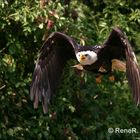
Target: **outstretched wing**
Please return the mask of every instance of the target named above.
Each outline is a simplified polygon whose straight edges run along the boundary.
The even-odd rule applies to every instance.
[[[42,102],[43,109],[44,113],[47,113],[48,109],[48,104],[50,101],[56,90],[57,85],[62,72],[64,66],[67,60],[75,57],[75,51],[77,50],[78,44],[70,37],[62,33],[58,32],[54,32],[49,36],[43,45],[40,51],[40,53],[34,70],[31,87],[30,90],[30,97],[33,102],[34,100],[34,108],[37,108],[38,106],[39,101]]]
[[[130,43],[127,38],[122,31],[118,28],[114,28],[110,34],[107,40],[103,45],[103,47],[100,52],[101,58],[103,54],[104,55],[108,57],[107,59],[111,59],[109,60],[116,59],[125,59],[126,61],[126,71],[129,84],[132,89],[134,100],[137,105],[140,104],[140,69],[137,62],[135,54]]]

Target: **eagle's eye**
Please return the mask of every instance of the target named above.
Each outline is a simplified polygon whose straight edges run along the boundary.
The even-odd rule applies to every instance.
[[[89,54],[85,54],[86,57],[90,55]]]

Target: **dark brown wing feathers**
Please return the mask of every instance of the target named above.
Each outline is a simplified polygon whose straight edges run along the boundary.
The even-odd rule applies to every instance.
[[[137,105],[140,104],[140,69],[137,62],[136,57],[131,45],[128,40],[127,38],[122,31],[118,28],[114,28],[111,33],[108,39],[107,40],[103,45],[103,47],[101,51],[101,58],[103,54],[108,56],[110,60],[113,59],[126,59],[126,70],[128,81],[133,93],[134,100]]]
[[[124,59],[125,55],[125,50],[124,52],[125,48],[123,46],[123,41],[122,43],[121,36],[125,37],[124,36],[121,31],[117,28],[114,28],[110,34],[108,38],[103,45],[103,48],[101,52],[104,54],[107,54],[108,57],[110,57],[110,59]]]
[[[126,61],[127,71],[126,70],[128,79],[130,85],[132,89],[134,100],[138,106],[140,103],[140,69],[137,62],[136,57],[134,53],[130,44],[127,39],[125,41],[124,39],[124,43],[126,44],[125,50],[126,54],[126,59],[129,61]]]
[[[44,113],[47,113],[48,109],[48,104],[54,95],[59,79],[66,61],[74,56],[74,50],[77,46],[76,42],[71,38],[61,33],[57,32],[55,32],[50,35],[43,45],[40,51],[39,57],[38,59],[34,70],[32,82],[30,90],[30,96],[32,101],[33,99],[34,103],[34,108],[36,108],[38,107],[38,103],[39,101],[42,102],[43,109]]]

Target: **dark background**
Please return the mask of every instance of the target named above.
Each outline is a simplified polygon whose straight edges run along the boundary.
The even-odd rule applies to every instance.
[[[140,139],[139,133],[108,133],[108,128],[116,128],[127,129],[136,128],[140,133],[140,108],[135,106],[126,78],[125,73],[114,71],[115,81],[109,81],[108,76],[104,76],[100,84],[96,84],[95,78],[95,74],[89,73],[83,73],[79,74],[70,66],[78,63],[75,61],[70,61],[65,68],[61,79],[61,83],[58,89],[58,93],[55,98],[51,106],[47,115],[44,115],[42,110],[41,103],[38,110],[33,110],[33,105],[29,98],[29,92],[32,74],[36,58],[37,58],[38,52],[45,38],[54,31],[61,31],[75,38],[78,43],[89,45],[102,44],[108,36],[112,28],[116,26],[121,27],[128,37],[134,47],[134,50],[139,60],[140,50],[140,0],[118,0],[114,1],[110,0],[60,0],[21,0],[1,0],[0,3],[0,139],[5,140],[26,140],[30,139],[65,140],[94,140],[135,139]]]

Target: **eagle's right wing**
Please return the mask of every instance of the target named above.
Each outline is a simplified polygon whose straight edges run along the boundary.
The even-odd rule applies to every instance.
[[[63,69],[65,64],[66,63],[68,59],[76,57],[75,56],[75,52],[78,46],[78,44],[70,37],[62,33],[58,32],[54,32],[49,36],[43,45],[40,51],[40,53],[37,61],[36,64],[33,75],[30,91],[30,97],[31,99],[34,103],[34,108],[37,108],[38,106],[39,101],[42,102],[43,109],[44,113],[47,113],[48,109],[48,103],[50,102],[51,98],[56,91],[57,85]]]

